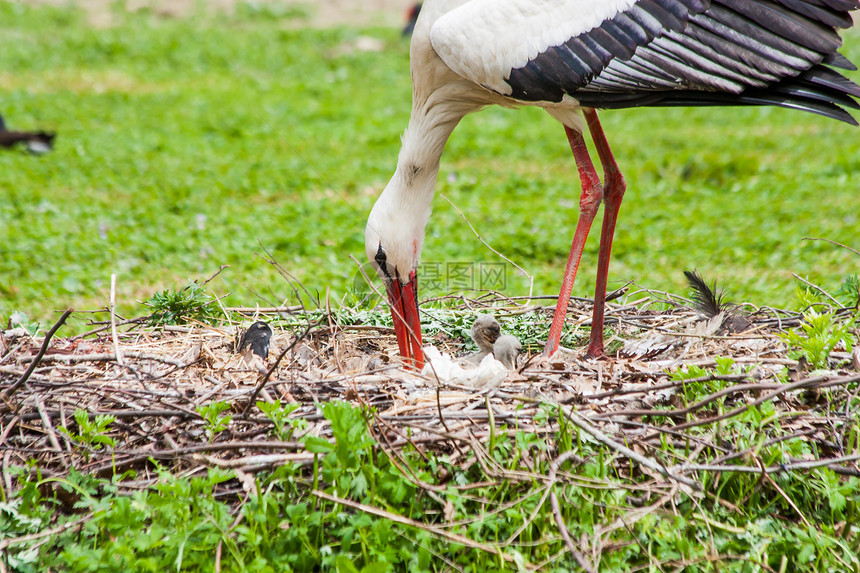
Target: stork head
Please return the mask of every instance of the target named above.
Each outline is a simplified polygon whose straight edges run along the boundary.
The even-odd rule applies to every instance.
[[[424,364],[420,323],[418,311],[417,268],[424,237],[424,231],[430,212],[429,203],[422,207],[416,197],[405,191],[396,174],[375,204],[369,217],[365,233],[366,253],[384,282],[387,293],[400,352],[407,364],[419,370]]]

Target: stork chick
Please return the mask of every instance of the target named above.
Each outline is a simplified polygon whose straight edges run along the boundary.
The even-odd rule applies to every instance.
[[[516,360],[522,349],[522,347],[518,339],[511,335],[503,335],[498,338],[493,345],[493,351],[494,357],[509,369],[515,369],[517,365]]]
[[[493,345],[500,335],[500,325],[492,315],[485,314],[478,317],[471,327],[471,335],[479,350],[479,356],[478,361],[488,354],[493,352]]]

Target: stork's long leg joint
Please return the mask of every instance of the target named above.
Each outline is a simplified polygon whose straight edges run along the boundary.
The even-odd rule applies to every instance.
[[[589,344],[586,354],[590,357],[598,357],[604,355],[603,333],[605,304],[610,256],[618,214],[626,188],[626,183],[615,161],[595,111],[587,110],[585,115],[604,173],[604,199],[605,207],[601,233],[591,332]]]
[[[582,185],[582,191],[580,199],[580,214],[571,247],[557,304],[545,349],[543,354],[550,356],[558,349],[567,309],[576,275],[587,237],[600,204],[604,197],[604,188],[591,160],[583,137],[580,132],[565,126],[567,137],[577,165]]]
[[[618,213],[626,188],[626,183],[614,159],[595,111],[584,109],[584,114],[604,172],[604,180],[602,184],[591,159],[581,133],[565,126],[568,138],[579,172],[582,183],[582,194],[580,200],[580,213],[549,335],[544,353],[549,356],[553,354],[558,348],[573,285],[587,237],[601,201],[606,205],[602,225],[591,335],[586,355],[594,357],[603,355],[603,334],[604,310],[610,254]]]

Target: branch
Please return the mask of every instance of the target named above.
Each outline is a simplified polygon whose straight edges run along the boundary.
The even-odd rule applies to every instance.
[[[593,426],[582,416],[572,409],[562,409],[566,416],[573,424],[593,437],[598,441],[626,456],[672,480],[688,486],[698,491],[702,490],[701,484],[686,477],[673,474],[671,470],[651,459],[638,454],[629,448],[614,440],[604,433]]]
[[[65,322],[68,317],[73,313],[73,309],[69,308],[64,312],[60,318],[48,332],[45,336],[41,347],[38,353],[31,363],[29,367],[14,385],[7,389],[2,396],[2,400],[8,400],[17,390],[21,386],[29,379],[39,362],[46,352],[52,338],[56,332]]]
[[[562,463],[572,457],[577,457],[573,451],[568,451],[557,457],[551,464],[549,469],[548,478],[551,482],[550,487],[550,500],[551,506],[555,520],[564,541],[573,558],[586,573],[596,573],[589,562],[584,558],[576,548],[570,536],[570,533],[563,519],[560,508],[557,496],[552,488],[556,479],[556,474],[558,469]]]
[[[319,490],[312,490],[311,493],[318,498],[351,508],[404,525],[417,528],[452,542],[499,556],[503,560],[510,563],[516,562],[513,557],[503,552],[497,547],[475,541],[467,537],[457,534],[448,532],[412,519],[401,516],[378,508],[328,494]]]

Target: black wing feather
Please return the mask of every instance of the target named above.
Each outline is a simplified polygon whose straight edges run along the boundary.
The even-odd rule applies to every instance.
[[[523,67],[512,70],[507,81],[511,88],[510,97],[526,101],[559,101],[568,94],[587,107],[614,108],[649,106],[710,105],[770,105],[803,110],[857,125],[845,108],[860,109],[852,98],[860,98],[860,87],[829,67],[856,70],[856,66],[836,51],[842,44],[836,29],[853,25],[849,11],[860,7],[859,0],[637,0],[634,5],[597,27],[542,52]]]
[[[717,289],[717,284],[708,285],[695,270],[691,271],[684,271],[684,274],[692,291],[692,298],[695,309],[708,318],[712,318],[716,316],[724,310],[725,305],[723,300],[724,296],[724,292]]]

